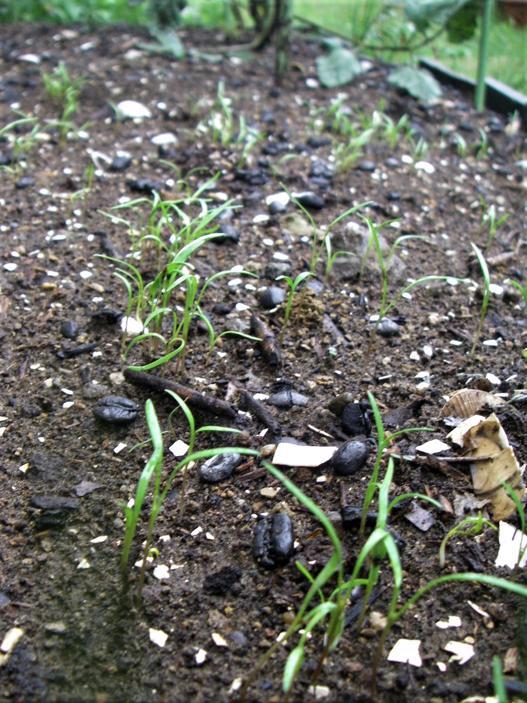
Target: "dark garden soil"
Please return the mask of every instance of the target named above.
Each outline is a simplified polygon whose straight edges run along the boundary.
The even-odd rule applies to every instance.
[[[331,555],[330,542],[312,515],[251,458],[222,483],[205,483],[191,470],[183,514],[179,511],[179,477],[157,522],[154,543],[159,553],[148,570],[141,609],[122,597],[118,564],[123,533],[123,505],[131,498],[149,451],[148,436],[143,409],[147,398],[154,400],[168,444],[189,438],[186,426],[169,397],[126,382],[118,316],[126,312],[126,294],[110,263],[96,255],[126,256],[133,246],[128,227],[102,216],[125,198],[142,196],[132,190],[134,179],[154,180],[164,199],[176,199],[220,173],[209,195],[211,207],[232,197],[231,240],[207,244],[192,261],[201,276],[239,265],[259,276],[236,283],[237,273],[216,281],[202,303],[218,331],[245,328],[253,312],[278,336],[283,328],[283,305],[266,311],[259,294],[278,274],[308,270],[311,236],[302,213],[290,203],[285,213],[270,214],[264,198],[283,189],[314,192],[321,200],[311,214],[321,227],[358,202],[372,201],[364,212],[375,222],[398,220],[382,234],[390,244],[400,235],[420,235],[398,247],[388,276],[392,295],[410,279],[433,273],[473,280],[473,284],[439,282],[415,289],[391,311],[394,336],[379,335],[372,318],[378,311],[381,277],[371,254],[359,278],[356,257],[340,258],[326,278],[323,264],[297,301],[281,339],[282,364],[273,366],[254,342],[226,336],[208,359],[207,336],[194,325],[183,371],[175,360],[151,372],[231,404],[233,418],[196,411],[197,424],[226,424],[244,431],[235,442],[258,450],[283,438],[310,445],[342,445],[353,431],[327,406],[342,394],[365,405],[368,390],[376,396],[388,429],[428,425],[434,432],[398,438],[395,452],[414,457],[417,444],[448,434],[440,414],[446,396],[466,386],[491,391],[510,402],[498,413],[520,463],[526,460],[524,387],[527,314],[520,296],[504,279],[525,280],[526,137],[494,113],[476,114],[464,96],[447,90],[439,103],[425,108],[388,85],[385,67],[374,65],[343,91],[348,107],[368,115],[379,105],[396,121],[405,113],[430,150],[419,157],[404,138],[394,147],[375,139],[348,171],[331,173],[332,132],[316,121],[339,91],[315,86],[316,43],[295,44],[291,68],[279,90],[272,86],[272,51],[245,62],[226,57],[218,64],[190,58],[179,62],[136,49],[147,37],[117,28],[94,32],[41,27],[1,28],[1,126],[16,120],[15,109],[35,116],[43,127],[58,114],[43,89],[41,74],[64,60],[71,74],[85,78],[76,125],[88,123],[77,139],[62,139],[55,129],[41,133],[29,151],[10,163],[10,142],[2,142],[0,300],[2,368],[0,523],[0,639],[15,626],[24,632],[0,668],[1,700],[118,703],[238,700],[237,680],[246,676],[291,620],[306,591],[306,580],[293,564],[298,559],[316,573]],[[524,612],[518,598],[478,585],[458,584],[431,592],[393,629],[376,678],[379,701],[455,701],[492,695],[491,659],[508,655],[507,675],[520,682],[527,655],[521,629]],[[437,550],[444,535],[460,519],[459,498],[473,496],[469,469],[463,463],[397,461],[392,494],[418,491],[442,500],[445,511],[422,504],[434,524],[424,532],[407,519],[411,504],[394,513],[391,522],[400,542],[404,597],[443,572],[468,571],[525,579],[494,564],[498,547],[497,532],[451,540],[444,570],[440,569]],[[352,603],[343,639],[318,675],[318,699],[343,702],[370,700],[371,667],[379,636],[378,616],[371,616],[359,627]],[[372,448],[368,462],[352,476],[336,476],[331,467],[283,469],[333,519],[343,543],[348,573],[361,542],[356,527],[342,524],[341,507],[360,505],[376,452]],[[221,78],[234,110],[265,135],[242,165],[238,146],[220,146],[196,128],[209,109]],[[295,553],[287,563],[265,569],[253,556],[253,534],[260,515],[287,512],[294,525]],[[469,243],[485,247],[488,229],[482,226],[482,201],[510,214],[485,252],[495,291],[475,353],[470,354],[481,305],[482,277]],[[281,674],[289,644],[268,663],[249,690],[249,701],[282,701]],[[119,427],[96,419],[92,409],[107,395],[124,396],[139,404],[135,422]],[[308,690],[322,647],[322,636],[315,633],[290,701],[315,700]],[[387,662],[387,654],[398,638],[421,639],[422,667]],[[125,99],[137,100],[151,110],[151,119],[117,122],[112,106]],[[369,612],[386,613],[391,593],[390,570],[384,569]],[[474,644],[474,656],[461,666],[443,648],[451,640]],[[224,40],[216,35],[185,35],[186,44],[210,51]],[[135,260],[147,281],[157,273],[152,248],[145,247],[142,260]],[[117,212],[140,231],[147,219],[147,207]],[[361,223],[355,215],[335,227],[335,246],[349,250],[347,222]],[[270,423],[243,402],[244,391],[261,402],[274,419]],[[113,170],[96,151],[112,159],[124,151],[132,157],[126,170]],[[173,132],[178,142],[159,152],[153,136]],[[136,364],[148,361],[147,348],[139,343],[127,358]],[[435,622],[459,615],[461,627],[440,630]],[[169,635],[164,648],[150,641],[151,628]],[[461,155],[452,140],[454,130],[464,137],[468,154]],[[200,447],[233,441],[208,435]],[[28,136],[33,126],[22,125],[15,136]],[[130,594],[140,571],[132,566]],[[166,472],[177,462],[167,450]],[[286,407],[271,404],[278,391]],[[98,163],[91,185],[88,165]]]

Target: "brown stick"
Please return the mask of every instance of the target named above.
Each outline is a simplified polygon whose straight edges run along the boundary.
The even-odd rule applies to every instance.
[[[159,376],[125,368],[124,375],[127,381],[137,386],[153,390],[162,393],[166,390],[171,390],[183,398],[191,408],[231,418],[236,417],[237,413],[235,409],[231,404],[211,396],[204,395],[186,386]]]
[[[256,315],[252,315],[251,320],[251,330],[252,334],[260,338],[259,344],[264,360],[271,366],[279,366],[281,363],[281,351],[276,337],[267,325],[260,319]]]
[[[247,410],[252,413],[265,425],[269,428],[273,435],[277,436],[281,436],[281,425],[274,417],[270,411],[260,402],[253,397],[251,393],[243,389],[240,389],[240,404],[242,408]]]

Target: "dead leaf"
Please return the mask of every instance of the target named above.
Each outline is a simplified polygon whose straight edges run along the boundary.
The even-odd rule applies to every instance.
[[[503,399],[496,395],[488,392],[475,389],[464,388],[455,392],[445,404],[440,412],[440,417],[449,417],[468,418],[487,408],[493,410],[506,402]]]
[[[497,416],[493,414],[486,419],[477,415],[469,418],[447,436],[462,447],[465,455],[469,455],[472,479],[475,496],[479,499],[489,501],[492,518],[497,522],[505,519],[514,513],[517,507],[501,485],[505,482],[514,489],[519,499],[523,497],[525,490],[521,477],[520,468],[512,448]]]

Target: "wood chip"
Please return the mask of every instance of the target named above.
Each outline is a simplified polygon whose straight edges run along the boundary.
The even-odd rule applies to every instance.
[[[318,467],[330,459],[337,450],[337,447],[333,446],[323,447],[324,446],[301,445],[291,443],[283,442],[277,445],[272,461],[273,464],[295,467],[306,467],[313,468]]]
[[[156,629],[152,628],[149,628],[149,637],[152,642],[161,648],[164,647],[168,639],[168,634],[161,630]]]
[[[420,667],[422,664],[422,660],[419,651],[421,640],[407,639],[402,638],[397,641],[387,657],[388,661],[400,663],[407,663],[413,666]]]

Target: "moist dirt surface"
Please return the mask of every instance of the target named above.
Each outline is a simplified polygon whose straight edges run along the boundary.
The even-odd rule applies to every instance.
[[[298,559],[315,575],[331,556],[331,545],[319,522],[252,458],[243,461],[229,478],[214,484],[201,481],[194,466],[181,502],[182,479],[177,477],[154,528],[154,559],[147,569],[141,607],[132,605],[139,574],[140,546],[134,546],[128,594],[123,596],[118,562],[124,529],[123,507],[131,498],[150,451],[143,405],[153,399],[165,434],[165,473],[177,464],[167,446],[189,437],[185,420],[170,396],[129,383],[121,374],[128,363],[143,364],[153,359],[147,342],[133,346],[124,361],[120,317],[127,312],[126,291],[107,256],[130,259],[148,282],[158,273],[159,253],[146,236],[153,186],[164,200],[184,199],[217,174],[219,179],[205,191],[209,209],[232,199],[235,209],[215,227],[232,235],[221,243],[207,243],[190,261],[202,278],[238,265],[256,275],[219,277],[203,296],[202,307],[218,332],[235,329],[249,332],[252,313],[263,321],[281,348],[280,364],[256,342],[225,335],[209,355],[206,328],[193,320],[184,365],[176,358],[150,372],[231,404],[232,418],[195,410],[196,423],[228,425],[243,431],[238,437],[208,433],[199,437],[198,448],[233,444],[271,453],[280,438],[307,445],[341,446],[354,432],[329,406],[340,395],[367,408],[367,392],[376,397],[388,430],[428,426],[433,432],[398,436],[390,450],[409,459],[397,460],[391,494],[416,491],[439,499],[445,510],[420,503],[432,525],[424,532],[406,518],[415,505],[406,502],[389,519],[402,555],[402,601],[434,577],[460,570],[524,580],[523,573],[495,567],[498,533],[488,527],[481,535],[450,540],[443,570],[437,552],[444,535],[463,517],[463,506],[476,515],[470,471],[465,463],[416,460],[416,446],[431,438],[444,439],[450,429],[439,415],[446,397],[466,386],[492,392],[507,401],[497,412],[520,464],[525,461],[525,389],[526,304],[507,278],[525,282],[525,134],[494,113],[476,114],[466,96],[446,89],[439,103],[425,108],[387,83],[387,67],[375,64],[345,88],[326,90],[315,84],[318,43],[304,39],[294,42],[290,69],[279,88],[273,85],[273,51],[242,61],[227,56],[215,63],[195,55],[179,61],[140,48],[150,38],[125,28],[90,30],[27,26],[1,28],[0,125],[5,126],[24,113],[38,119],[2,134],[0,307],[2,356],[0,524],[0,636],[17,627],[24,633],[0,666],[0,700],[113,703],[240,700],[238,685],[291,621],[309,585],[294,563]],[[524,611],[520,598],[476,584],[455,584],[430,592],[395,626],[384,649],[376,677],[377,701],[451,702],[492,696],[491,657],[507,655],[507,675],[520,683],[525,659]],[[357,599],[351,602],[343,638],[319,671],[316,689],[310,689],[324,647],[318,630],[307,643],[305,665],[288,700],[372,701],[372,667],[380,634],[378,614],[386,613],[392,592],[391,570],[384,565],[365,620],[358,625]],[[284,305],[265,310],[260,298],[263,287],[286,285],[275,277],[308,271],[313,235],[307,216],[290,202],[285,212],[270,212],[265,197],[284,190],[316,194],[308,205],[320,238],[331,221],[354,205],[370,201],[362,212],[377,224],[395,221],[381,230],[387,248],[406,235],[387,256],[390,301],[410,280],[431,274],[453,277],[411,289],[389,312],[388,336],[375,326],[382,291],[380,271],[357,214],[335,225],[333,247],[350,251],[325,272],[325,249],[284,325]],[[342,523],[341,509],[360,506],[374,461],[376,432],[361,424],[370,459],[351,476],[337,476],[331,466],[283,468],[287,475],[331,517],[342,541],[348,574],[362,542],[356,524]],[[415,136],[372,140],[347,170],[334,169],[332,154],[339,140],[327,108],[340,91],[353,120],[381,109],[396,122],[407,114]],[[294,527],[294,555],[270,569],[255,560],[252,541],[259,516],[287,512]],[[41,74],[62,62],[84,82],[73,121],[82,131],[70,138],[51,125],[60,112],[44,90]],[[237,133],[240,114],[262,137],[244,157],[240,144],[222,144],[198,124],[207,121],[220,79],[230,103]],[[279,649],[250,685],[247,701],[282,701],[281,674],[291,644]],[[124,396],[140,406],[135,422],[119,426],[97,419],[93,412],[101,397]],[[471,354],[482,303],[482,276],[470,242],[483,250],[494,286],[481,334]],[[421,666],[388,662],[387,655],[398,638],[420,639]],[[152,115],[141,121],[116,121],[113,106],[125,99],[139,101]],[[216,34],[183,33],[185,45],[210,52],[226,40]],[[474,645],[474,657],[460,665],[444,648],[450,640]],[[509,217],[490,238],[482,216],[490,204]],[[143,205],[113,212],[123,223],[102,214],[127,199],[144,197]],[[458,615],[460,626],[441,630],[435,623]],[[177,139],[161,148],[153,138],[168,133]],[[168,636],[163,648],[150,639],[158,629]],[[257,400],[272,419],[247,403],[246,393]],[[139,545],[146,535],[146,510],[136,540]],[[180,205],[195,217],[200,206]],[[124,151],[131,159],[113,162]]]

